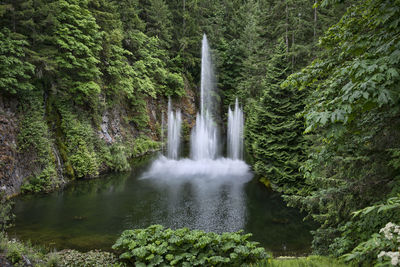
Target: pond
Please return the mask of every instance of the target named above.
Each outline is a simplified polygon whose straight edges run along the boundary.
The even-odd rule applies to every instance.
[[[163,174],[164,179],[157,179],[157,174],[148,170],[154,160],[154,156],[149,156],[134,164],[135,170],[126,173],[108,174],[97,179],[74,181],[62,190],[48,194],[22,196],[15,199],[14,212],[16,216],[15,225],[8,233],[23,240],[30,240],[35,244],[41,244],[59,249],[70,248],[86,251],[92,249],[109,249],[124,229],[143,228],[153,224],[160,224],[174,229],[182,227],[218,232],[243,230],[253,234],[251,239],[260,242],[263,247],[277,255],[302,255],[310,252],[312,224],[302,221],[303,215],[295,209],[286,207],[279,194],[268,190],[248,173],[246,178],[227,176],[220,173],[211,179],[204,179],[199,175],[191,177],[190,173],[183,173],[181,178],[169,177],[176,169],[172,165]],[[228,168],[234,168],[238,164],[234,163]],[[210,177],[206,170],[203,174]],[[190,171],[196,167],[189,167]]]

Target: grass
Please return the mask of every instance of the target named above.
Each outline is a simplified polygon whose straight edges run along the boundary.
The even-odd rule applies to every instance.
[[[262,261],[256,264],[250,266],[259,267],[342,267],[351,266],[340,261],[329,257],[319,256],[308,256],[310,257],[298,258],[291,258],[281,257],[273,259]]]

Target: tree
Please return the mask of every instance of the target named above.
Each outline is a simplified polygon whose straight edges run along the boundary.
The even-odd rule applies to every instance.
[[[100,53],[100,69],[102,73],[102,79],[107,89],[106,94],[110,96],[125,96],[129,99],[132,99],[134,94],[134,85],[133,78],[135,73],[127,58],[131,53],[122,47],[123,35],[123,28],[120,16],[117,10],[118,6],[114,1],[96,0],[92,0],[89,5],[90,9],[102,31],[102,49]]]
[[[399,1],[368,0],[354,2],[340,21],[329,29],[321,40],[323,54],[304,70],[290,77],[286,84],[302,89],[312,90],[304,112],[309,139],[312,143],[307,162],[303,165],[306,181],[310,186],[309,192],[289,198],[291,205],[297,205],[306,211],[322,225],[314,234],[313,246],[316,252],[342,254],[348,252],[360,242],[368,240],[370,236],[384,226],[389,218],[396,219],[396,213],[391,212],[383,218],[376,216],[353,217],[351,213],[369,206],[376,205],[397,194],[400,190],[399,176],[400,172],[399,156],[400,146],[399,130],[400,125],[399,116],[400,45],[399,28],[400,18]]]
[[[287,75],[289,60],[286,54],[286,46],[283,39],[277,45],[273,54],[266,67],[267,72],[262,82],[262,89],[260,100],[255,102],[249,110],[249,118],[246,123],[246,141],[250,153],[254,158],[254,167],[257,174],[267,179],[281,190],[288,194],[294,192],[302,187],[303,183],[303,179],[299,168],[305,157],[305,142],[302,135],[303,125],[302,119],[295,116],[303,109],[303,100],[304,94],[289,88],[281,88],[280,85]]]
[[[26,40],[19,38],[8,29],[3,27],[0,32],[0,92],[15,94],[21,94],[27,91],[30,91],[34,89],[31,79],[32,79],[34,71],[34,66],[30,63],[26,61],[27,55],[26,51],[29,43]]]
[[[170,48],[172,40],[172,28],[171,19],[172,15],[167,4],[165,0],[145,0],[143,6],[144,6],[143,13],[143,18],[146,25],[146,35],[153,37],[157,37],[160,41],[164,49]]]

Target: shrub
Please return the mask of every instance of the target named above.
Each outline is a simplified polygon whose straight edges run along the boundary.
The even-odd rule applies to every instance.
[[[132,149],[130,150],[131,154],[130,153],[129,157],[135,157],[140,156],[151,151],[151,150],[155,150],[160,148],[160,143],[157,142],[152,140],[148,137],[143,135],[144,136],[140,136],[129,143]]]
[[[130,169],[130,166],[128,161],[128,157],[126,151],[126,147],[121,143],[116,143],[114,144],[113,144],[109,147],[110,155],[106,162],[107,162],[107,164],[112,170],[117,171],[126,171]]]
[[[347,254],[343,256],[346,261],[354,261],[360,264],[369,264],[373,263],[377,266],[391,266],[389,265],[397,266],[400,262],[400,226],[390,222],[377,233],[373,234],[371,238],[368,240],[359,244],[352,252]]]
[[[119,258],[137,266],[144,266],[148,265],[153,266],[161,265],[194,266],[235,266],[253,263],[265,258],[270,257],[262,247],[258,247],[258,243],[246,240],[252,235],[248,234],[243,235],[242,231],[231,233],[224,233],[220,235],[212,232],[208,233],[200,230],[191,230],[184,228],[175,230],[167,229],[160,225],[154,225],[145,229],[129,230],[124,231],[112,248],[121,253]]]
[[[44,251],[36,247],[33,247],[29,242],[25,243],[20,242],[15,239],[9,239],[5,233],[0,233],[0,250],[1,254],[5,255],[6,259],[11,262],[15,266],[43,266],[46,261],[46,257]]]
[[[84,253],[73,250],[64,250],[57,253],[53,253],[56,255],[57,266],[68,266],[72,267],[76,266],[77,267],[84,266],[88,267],[113,266],[117,266],[115,257],[112,253],[99,251],[97,250]]]

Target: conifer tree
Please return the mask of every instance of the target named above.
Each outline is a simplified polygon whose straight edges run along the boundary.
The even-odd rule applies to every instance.
[[[250,152],[254,158],[254,166],[256,173],[269,180],[287,193],[292,192],[302,184],[302,176],[299,171],[300,164],[303,160],[304,156],[304,141],[302,135],[302,121],[296,117],[296,113],[302,110],[303,106],[302,94],[289,88],[281,88],[280,84],[286,78],[288,69],[288,59],[286,53],[286,47],[283,40],[275,47],[275,52],[266,67],[267,71],[262,84],[263,91],[259,101],[253,104],[246,127],[246,140]]]
[[[128,61],[127,56],[131,54],[131,53],[122,47],[123,33],[122,23],[117,10],[118,6],[114,1],[97,0],[90,2],[90,9],[95,18],[97,23],[103,32],[102,37],[102,49],[100,53],[100,61],[101,59],[100,69],[103,75],[102,79],[107,88],[106,93],[110,96],[112,95],[117,97],[122,95],[132,99],[134,92],[133,81],[134,71]]]
[[[144,20],[146,24],[146,33],[148,36],[155,37],[159,38],[163,48],[168,48],[171,46],[172,38],[171,31],[172,33],[172,28],[171,21],[172,15],[167,4],[165,0],[146,0],[144,4],[143,15]]]
[[[27,91],[33,90],[34,87],[31,80],[33,76],[34,66],[28,62],[26,62],[26,47],[28,44],[26,40],[16,38],[16,36],[7,28],[0,29],[0,93],[22,94]]]

